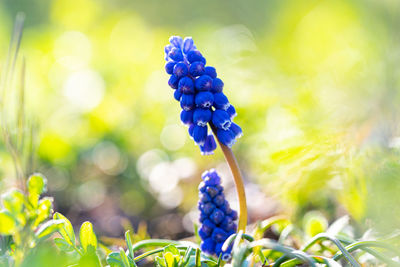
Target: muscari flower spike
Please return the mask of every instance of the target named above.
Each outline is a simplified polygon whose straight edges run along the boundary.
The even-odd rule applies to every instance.
[[[197,49],[191,37],[182,38],[178,36],[173,36],[169,39],[170,43],[165,48],[165,56],[166,62],[165,69],[167,74],[171,75],[168,84],[174,91],[174,98],[179,101],[182,109],[181,118],[182,122],[189,127],[189,133],[191,137],[200,148],[202,154],[207,155],[212,154],[216,147],[214,136],[208,128],[210,126],[216,129],[216,135],[219,141],[230,148],[242,134],[242,130],[237,124],[233,123],[233,119],[236,115],[236,110],[230,103],[223,91],[224,83],[217,75],[216,69],[211,66],[206,66],[206,60],[203,56]]]
[[[217,172],[213,169],[202,173],[202,181],[199,186],[199,197],[198,208],[200,211],[200,220],[201,226],[199,229],[198,233],[202,240],[201,245],[201,250],[211,255],[215,254],[218,258],[221,254],[221,259],[226,261],[230,259],[231,255],[231,247],[226,250],[228,251],[222,251],[222,246],[228,237],[237,232],[237,225],[235,221],[237,220],[237,212],[231,209],[228,201],[225,199],[223,187],[221,185],[221,179]]]

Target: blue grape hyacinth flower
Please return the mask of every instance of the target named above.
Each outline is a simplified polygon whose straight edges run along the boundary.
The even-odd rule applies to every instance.
[[[212,154],[216,147],[215,136],[209,132],[209,126],[215,130],[217,139],[223,144],[230,147],[242,136],[242,130],[237,124],[233,123],[233,119],[236,115],[236,111],[227,98],[223,91],[224,83],[217,75],[216,69],[211,66],[206,66],[206,60],[203,56],[197,49],[191,37],[182,38],[178,36],[172,36],[169,40],[170,44],[165,47],[165,57],[166,61],[165,68],[167,74],[171,75],[168,81],[169,86],[174,90],[174,98],[179,101],[182,109],[181,118],[182,122],[189,127],[189,133],[191,137],[200,148],[201,154],[206,155]]]
[[[201,225],[198,231],[198,233],[202,240],[201,245],[202,251],[212,255],[220,256],[224,260],[229,260],[231,252],[231,247],[226,251],[222,251],[222,246],[228,237],[237,232],[237,225],[235,221],[237,220],[237,212],[231,209],[228,201],[225,199],[224,190],[221,184],[221,179],[217,172],[213,169],[202,173],[202,181],[199,186],[199,197],[198,208],[200,212],[200,221]]]

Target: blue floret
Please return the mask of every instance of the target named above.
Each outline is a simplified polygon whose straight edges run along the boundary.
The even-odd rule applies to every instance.
[[[174,98],[178,101],[180,101],[182,95],[182,91],[178,89],[176,89],[174,93]]]
[[[236,112],[236,110],[233,105],[230,105],[226,111],[227,111],[227,112],[230,116],[231,120],[237,115]]]
[[[165,65],[165,69],[168,74],[172,74],[173,72],[174,67],[176,63],[177,62],[171,61],[167,61],[167,63]]]
[[[198,77],[195,82],[195,88],[200,91],[206,91],[211,89],[212,85],[212,81],[213,81],[211,77],[207,75],[203,75],[199,77]]]
[[[225,94],[221,93],[215,93],[214,96],[214,107],[217,109],[227,110],[229,108],[230,104],[228,99]]]
[[[210,254],[214,254],[215,250],[216,243],[211,239],[213,238],[207,238],[202,242],[200,247],[202,251]]]
[[[188,59],[189,63],[192,63],[197,61],[204,62],[202,63],[206,64],[206,60],[205,59],[202,55],[198,50],[191,50],[193,51],[189,51],[186,56],[187,56],[187,61]]]
[[[227,237],[227,232],[220,228],[215,228],[212,234],[212,239],[217,243],[219,243],[225,241],[228,236]]]
[[[220,177],[215,170],[211,170],[203,173],[202,178],[203,179],[206,186],[213,186],[220,185],[221,183],[221,179]]]
[[[171,36],[169,39],[170,43],[175,47],[180,48],[182,45],[183,41],[181,37],[179,36]]]
[[[234,134],[235,136],[235,138],[240,138],[243,134],[241,127],[234,123],[232,123],[230,129]]]
[[[195,92],[194,87],[194,83],[192,79],[188,77],[184,77],[180,79],[178,85],[178,89],[180,89],[182,93],[187,94],[194,94]]]
[[[193,109],[195,107],[194,94],[182,94],[180,102],[182,109],[186,110],[187,111]]]
[[[176,77],[181,78],[187,76],[188,72],[189,72],[188,67],[185,63],[181,62],[180,62],[176,64],[175,65],[173,69],[173,73]]]
[[[207,126],[207,123],[211,120],[212,116],[212,113],[210,109],[197,108],[194,110],[193,117],[193,123],[199,126]]]
[[[229,130],[230,127],[232,122],[231,122],[229,114],[226,111],[218,109],[214,111],[212,115],[212,123],[218,128],[225,130]]]
[[[212,152],[216,149],[216,145],[217,146],[213,135],[209,134],[206,139],[204,144],[200,146],[201,154],[204,155],[209,155],[214,153]]]
[[[202,145],[204,144],[207,137],[208,128],[207,126],[203,126],[195,125],[193,131],[193,138],[196,143],[200,145]]]
[[[179,78],[174,75],[171,75],[169,80],[168,83],[171,88],[176,89],[178,88]]]
[[[205,70],[205,67],[203,62],[199,61],[195,62],[194,62],[190,65],[189,72],[191,76],[196,77],[204,74]]]
[[[212,87],[211,91],[214,93],[221,93],[223,90],[224,84],[222,80],[218,78],[214,78],[212,83]]]
[[[212,93],[208,92],[200,92],[196,94],[195,99],[195,103],[198,107],[210,109],[214,102],[214,97]]]
[[[207,66],[206,68],[205,66],[205,74],[209,76],[214,79],[217,77],[217,73],[215,68],[211,66]]]
[[[168,54],[168,57],[174,61],[182,61],[183,59],[183,55],[180,49],[176,47],[173,47]]]
[[[193,123],[193,112],[194,114],[193,110],[182,110],[181,115],[181,121],[185,124],[189,125]]]
[[[235,134],[230,129],[226,130],[222,129],[218,129],[217,132],[217,136],[219,141],[226,146],[230,147],[234,144],[235,140]]]
[[[190,51],[195,48],[194,45],[193,39],[190,37],[186,37],[183,42],[182,49],[184,54],[186,54]]]

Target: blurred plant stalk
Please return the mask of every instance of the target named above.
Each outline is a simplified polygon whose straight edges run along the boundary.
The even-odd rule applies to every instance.
[[[238,163],[234,154],[232,150],[228,147],[223,144],[216,138],[232,173],[237,193],[239,204],[239,208],[238,231],[243,231],[244,234],[246,229],[247,223],[247,205],[244,185],[242,175]],[[211,125],[212,130],[215,136],[217,137],[217,133],[215,127]]]
[[[27,178],[27,174],[32,172],[33,162],[34,131],[33,125],[27,122],[25,110],[25,61],[23,58],[19,73],[16,72],[16,67],[22,36],[25,17],[24,13],[18,13],[16,17],[12,36],[10,42],[9,48],[0,81],[0,118],[1,130],[4,144],[12,158],[16,176],[21,190],[25,191],[25,181]],[[17,82],[14,83],[15,76],[17,76]]]

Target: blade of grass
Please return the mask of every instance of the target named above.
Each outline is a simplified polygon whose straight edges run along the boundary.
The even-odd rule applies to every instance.
[[[182,262],[182,266],[186,266],[190,259],[190,257],[193,251],[193,247],[188,247],[186,251],[185,256],[183,258]]]
[[[122,262],[124,266],[125,267],[130,267],[129,261],[128,257],[127,257],[125,252],[123,248],[120,248],[120,256],[122,260]]]
[[[290,258],[294,257],[299,259],[307,263],[311,266],[315,266],[314,260],[303,251],[296,250],[278,243],[275,241],[268,239],[262,239],[253,242],[249,244],[249,247],[253,249],[254,248],[258,246],[260,246],[269,249],[281,252],[285,254],[284,256],[286,256]],[[284,261],[280,259],[279,264],[283,262]],[[275,263],[274,266],[280,266]]]
[[[217,265],[217,267],[220,267],[221,265],[222,259],[221,261],[222,255],[222,254],[221,252],[218,258]]]
[[[399,264],[391,260],[391,259],[384,255],[372,249],[370,249],[370,247],[374,247],[383,248],[391,251],[395,253],[395,255],[400,255],[400,251],[388,244],[376,241],[360,241],[346,246],[346,250],[350,252],[356,251],[356,250],[360,249],[372,255],[378,259],[392,266],[393,265],[399,265]],[[333,258],[334,260],[338,260],[342,258],[343,254],[339,251]]]
[[[132,242],[129,231],[130,230],[126,231],[125,235],[125,239],[127,244],[128,249],[130,258],[132,259],[132,262],[135,267],[137,266],[134,260],[134,255]]]
[[[289,221],[286,217],[282,216],[273,216],[275,217],[271,217],[265,220],[260,223],[260,228],[259,230],[263,233],[271,227],[272,225],[281,223],[285,222],[289,223]]]
[[[331,259],[321,256],[312,256],[312,257],[317,263],[321,263],[324,264],[329,267],[331,266],[336,267],[340,267],[341,265],[337,262]],[[280,265],[282,267],[289,267],[298,265],[303,263],[301,260],[297,259],[292,259],[285,262]]]
[[[125,232],[125,240],[127,244],[128,249],[130,257],[133,259],[134,259],[134,254],[132,242],[130,235],[129,230]]]
[[[341,243],[339,240],[334,237],[324,233],[320,233],[313,238],[300,250],[305,251],[306,251],[312,246],[319,241],[328,240],[334,243],[343,254],[352,266],[357,267],[361,267],[361,266],[354,258],[345,248]]]
[[[147,257],[164,251],[164,247],[160,248],[158,248],[144,253],[135,257],[134,260],[136,262],[142,260]],[[184,250],[188,248],[185,246],[176,246],[176,248],[180,250]]]
[[[197,249],[198,245],[188,241],[177,241],[165,239],[149,239],[147,240],[143,240],[138,242],[133,245],[132,250],[134,252],[140,249],[148,247],[158,247],[162,246],[163,247],[171,244],[176,245],[178,245],[186,247],[191,246]]]
[[[234,233],[236,234],[233,234],[226,239],[223,245],[222,250],[225,251],[232,243],[236,238],[239,233]],[[251,242],[255,240],[254,239],[252,236],[246,234],[242,234],[242,236],[241,237]]]

